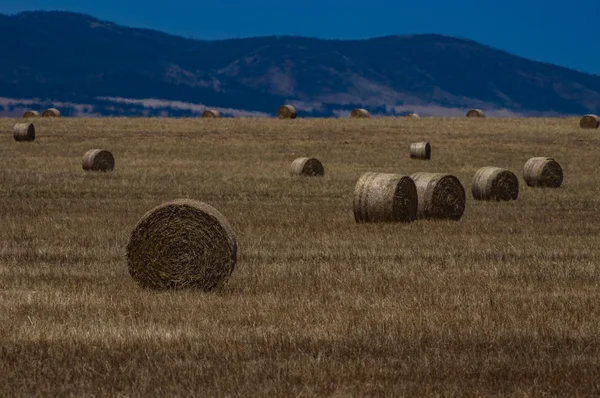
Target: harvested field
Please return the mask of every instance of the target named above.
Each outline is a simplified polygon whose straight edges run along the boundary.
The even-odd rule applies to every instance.
[[[290,124],[272,119],[216,119],[207,124],[194,119],[88,119],[64,118],[36,120],[36,141],[26,144],[15,142],[11,130],[20,119],[0,119],[0,286],[0,396],[185,396],[380,396],[599,395],[600,351],[600,179],[599,166],[600,136],[579,128],[579,119],[520,119],[486,118],[475,121],[465,118],[423,118],[416,122],[402,118],[374,118],[364,123],[347,118],[324,120],[298,119]],[[217,208],[232,226],[238,243],[235,270],[224,288],[204,294],[195,290],[157,292],[141,288],[129,275],[125,248],[135,224],[149,209],[176,198],[194,198]],[[469,194],[462,219],[383,224],[355,223],[352,198],[357,180],[366,171],[411,175],[419,171],[453,173],[468,188],[477,170],[489,164],[519,172],[519,200],[500,203],[475,200]],[[558,158],[566,176],[560,189],[530,188],[520,172],[528,158],[543,155]],[[80,158],[89,148],[108,148],[118,156],[118,165],[112,173],[83,173]],[[290,160],[310,153],[328,168],[323,179],[289,178]],[[435,144],[435,154],[429,162],[415,162],[406,153],[409,144],[426,138]]]

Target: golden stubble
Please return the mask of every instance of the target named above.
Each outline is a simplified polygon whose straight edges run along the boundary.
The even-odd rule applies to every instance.
[[[181,395],[256,396],[323,395],[356,396],[422,395],[598,395],[600,367],[600,169],[598,132],[579,129],[578,119],[538,119],[396,118],[297,120],[256,119],[35,119],[36,141],[14,142],[11,127],[20,120],[0,118],[0,395]],[[128,275],[125,249],[132,229],[144,213],[162,202],[178,198],[193,198],[211,204],[225,216],[237,234],[239,257],[228,286],[210,294],[188,291],[158,293],[141,289]],[[449,173],[459,178],[467,193],[466,209],[460,221],[421,221],[393,224],[356,224],[353,215],[353,192],[357,179],[366,171],[411,175],[416,172]],[[502,167],[516,173],[521,187],[517,201],[483,202],[473,200],[470,187],[475,172],[484,166]],[[528,158],[542,155],[556,159],[564,170],[564,185],[558,189],[530,188],[523,181],[522,168]],[[81,167],[83,154],[93,148],[109,149],[116,159],[114,172],[86,174]],[[302,156],[321,159],[326,171],[324,178],[291,178],[289,163]],[[430,161],[409,159],[410,142],[429,141],[436,152]]]

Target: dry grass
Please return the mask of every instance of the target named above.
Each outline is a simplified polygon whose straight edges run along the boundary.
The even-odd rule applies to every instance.
[[[207,124],[199,120],[131,119],[39,119],[36,141],[23,146],[12,139],[14,120],[0,119],[0,243],[0,395],[244,396],[537,395],[600,395],[600,178],[598,157],[600,137],[581,131],[577,119],[454,119],[293,120],[283,124],[276,120],[222,119]],[[238,262],[229,284],[221,291],[205,294],[191,291],[154,293],[140,288],[128,274],[125,247],[132,229],[147,210],[169,199],[190,197],[213,205],[230,221],[239,241]],[[469,195],[462,221],[419,221],[408,224],[355,224],[352,207],[354,183],[365,170],[409,175],[418,171],[453,172],[467,187],[478,169],[489,164],[520,171],[528,158],[541,155],[559,158],[566,176],[562,187],[555,190],[523,187],[516,202],[478,202]],[[119,165],[112,173],[85,173],[81,168],[81,154],[93,147],[108,147],[118,155]],[[327,164],[327,176],[319,179],[289,179],[289,160],[309,152]],[[437,155],[429,162],[415,162],[403,154],[409,144],[425,136],[435,145]]]

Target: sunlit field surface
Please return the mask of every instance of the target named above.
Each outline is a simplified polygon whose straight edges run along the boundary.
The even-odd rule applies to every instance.
[[[374,118],[365,120],[163,119],[63,119],[36,119],[37,139],[31,143],[18,143],[12,139],[12,127],[18,120],[0,120],[0,395],[229,396],[551,395],[600,395],[600,130],[580,130],[577,119],[512,119]],[[156,292],[141,289],[128,274],[125,252],[130,233],[142,214],[164,201],[189,197],[213,205],[227,218],[238,236],[238,262],[227,287],[210,294],[194,291]],[[407,174],[419,171],[446,172],[457,175],[467,191],[467,208],[461,221],[419,221],[409,224],[355,224],[352,209],[354,184],[366,170]],[[482,166],[505,167],[520,177],[519,199],[513,202],[479,202],[472,199],[470,188],[473,175]],[[527,188],[522,177],[523,164],[533,156],[553,156],[564,168],[564,185],[558,189]],[[113,173],[85,173],[80,165],[84,152],[94,148],[110,149],[117,162]],[[289,165],[299,156],[315,156],[325,165],[325,178],[290,178]],[[432,161],[409,159],[409,144],[424,139],[432,144]]]

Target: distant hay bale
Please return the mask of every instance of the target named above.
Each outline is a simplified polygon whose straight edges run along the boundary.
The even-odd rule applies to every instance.
[[[305,157],[301,157],[294,160],[291,165],[290,172],[291,176],[324,176],[324,166],[318,159],[314,158]]]
[[[369,113],[366,109],[358,108],[351,111],[351,115],[349,115],[353,118],[370,118],[370,114]]]
[[[201,118],[220,118],[221,116],[219,111],[218,110],[208,109],[210,110],[205,110],[202,114]]]
[[[475,200],[501,201],[517,200],[519,189],[519,184],[517,176],[509,170],[496,167],[483,167],[477,171],[474,177],[471,188],[472,194]]]
[[[39,117],[40,115],[38,111],[32,110],[28,110],[24,112],[23,117],[24,118],[32,118]]]
[[[93,149],[86,152],[83,158],[82,164],[83,170],[88,171],[100,171],[105,172],[114,170],[115,160],[111,152],[107,150],[99,149]]]
[[[410,222],[415,220],[417,216],[417,190],[414,182],[410,177],[397,174],[367,172],[360,177],[355,187],[353,205],[355,220],[358,223],[371,222]]]
[[[54,108],[51,108],[44,110],[42,114],[42,117],[60,117],[60,112],[58,109]]]
[[[597,116],[592,114],[588,114],[588,115],[583,116],[580,121],[580,127],[586,129],[596,129],[600,127],[600,118]]]
[[[559,163],[552,158],[546,157],[535,157],[530,159],[524,164],[523,175],[524,179],[528,186],[533,187],[557,188],[561,186],[563,181],[563,172]]]
[[[186,199],[179,199],[164,203],[147,212],[140,220],[132,232],[126,249],[129,273],[142,287],[162,290],[169,289],[184,289],[189,288],[207,291],[217,288],[226,283],[233,271],[237,260],[237,246],[235,233],[223,215],[210,205],[198,201]]]
[[[410,176],[416,184],[418,195],[418,206],[417,219],[441,219],[460,220],[465,210],[466,196],[464,187],[455,176],[448,174],[419,172]]]
[[[421,117],[416,113],[410,113],[406,115],[405,114],[405,118],[419,119]]]
[[[410,158],[417,159],[424,159],[428,160],[431,159],[431,147],[429,142],[418,142],[414,143],[411,143],[410,148]]]
[[[13,128],[13,136],[16,141],[35,141],[35,126],[31,123],[16,123]]]
[[[479,109],[472,109],[467,112],[466,117],[473,118],[481,118],[485,117],[485,115],[483,111]]]
[[[277,114],[277,118],[282,119],[295,119],[297,116],[297,112],[294,106],[290,105],[283,105],[278,108]]]

